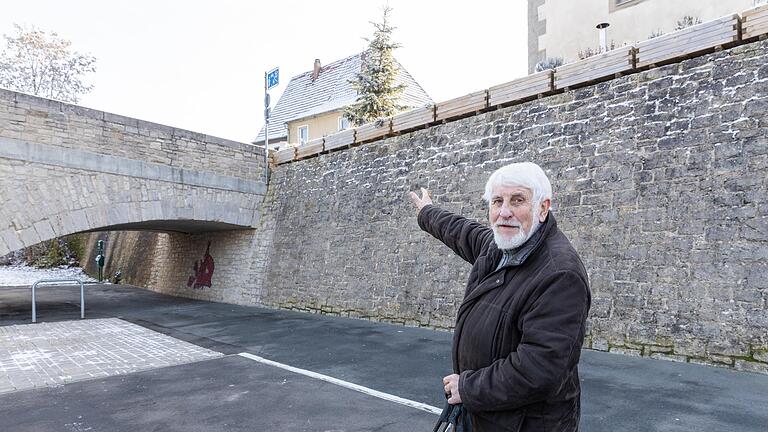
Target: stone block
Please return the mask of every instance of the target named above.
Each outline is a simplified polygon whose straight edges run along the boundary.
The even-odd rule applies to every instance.
[[[728,339],[724,339],[712,341],[707,344],[707,352],[710,358],[715,358],[719,356],[735,356],[744,357],[749,355],[750,349],[749,345],[744,341],[739,340],[732,331]]]
[[[768,364],[768,349],[762,350],[757,349],[753,353],[753,358],[757,361]]]
[[[687,362],[687,358],[685,356],[665,354],[666,353],[651,353],[650,358],[669,361],[680,362],[684,363]]]
[[[0,232],[0,238],[2,238],[4,243],[8,247],[9,251],[14,251],[22,249],[26,246],[21,239],[16,231],[12,229],[6,229],[1,231]]]
[[[713,362],[731,366],[734,364],[734,358],[728,356],[710,355],[709,354],[708,360],[710,360]]]
[[[591,350],[592,349],[600,351],[608,351],[610,346],[608,340],[606,339],[598,338],[594,336],[592,338]]]
[[[638,357],[642,356],[642,351],[639,350],[622,347],[611,347],[609,351],[609,352],[617,354],[627,355],[628,356]]]
[[[645,351],[646,353],[657,354],[672,354],[674,351],[674,347],[672,346],[646,345],[645,347]]]
[[[691,332],[682,333],[678,332],[676,336],[677,338],[675,345],[675,354],[682,355],[689,357],[703,357],[706,350],[706,341],[692,337]]]
[[[764,374],[768,374],[768,363],[758,362],[754,362],[742,360],[736,360],[734,366],[736,370]]]
[[[52,226],[48,220],[44,220],[35,223],[34,226],[36,233],[37,231],[38,237],[42,241],[51,239],[55,237]]]
[[[26,247],[32,246],[40,242],[41,240],[37,233],[33,227],[29,227],[18,231],[18,237],[24,245]]]

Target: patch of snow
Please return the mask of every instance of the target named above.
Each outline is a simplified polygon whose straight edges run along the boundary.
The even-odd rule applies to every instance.
[[[42,269],[25,265],[14,265],[10,266],[0,266],[0,286],[20,286],[31,285],[38,280],[43,279],[59,279],[72,278],[81,280],[83,282],[96,282],[96,279],[92,278],[83,272],[82,268],[76,267],[69,267],[63,266],[55,268]]]

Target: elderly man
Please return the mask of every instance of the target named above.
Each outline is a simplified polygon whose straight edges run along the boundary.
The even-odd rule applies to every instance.
[[[417,208],[419,226],[439,240],[472,265],[463,301],[458,310],[452,349],[454,374],[445,377],[442,382],[450,404],[462,403],[470,415],[475,432],[500,431],[577,431],[580,414],[580,388],[578,366],[591,299],[586,271],[578,255],[564,234],[560,231],[550,210],[552,191],[548,178],[538,165],[527,162],[507,165],[494,172],[487,181],[484,198],[489,203],[489,219],[491,228],[434,206],[427,190],[422,188],[422,196],[412,191],[409,196]]]

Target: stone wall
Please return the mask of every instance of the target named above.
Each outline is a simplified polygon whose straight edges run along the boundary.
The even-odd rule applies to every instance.
[[[549,173],[555,193],[554,214],[583,259],[590,274],[593,296],[586,346],[595,349],[768,372],[768,118],[768,42],[762,41],[707,55],[353,148],[276,167],[263,213],[274,227],[274,234],[262,233],[262,244],[270,249],[264,283],[253,281],[264,305],[450,329],[461,298],[469,266],[418,228],[407,192],[421,186],[430,188],[437,204],[474,219],[486,220],[486,208],[480,197],[487,175],[506,163],[529,160],[539,163]]]
[[[419,229],[406,193],[421,186],[430,188],[437,204],[483,222],[487,211],[481,196],[486,177],[495,169],[509,162],[532,160],[545,167],[555,190],[554,215],[581,255],[590,273],[593,296],[586,346],[593,349],[768,372],[768,182],[768,41],[757,42],[352,148],[276,167],[253,230],[195,234],[111,232],[107,238],[107,275],[121,268],[125,282],[180,296],[243,304],[255,304],[451,330],[470,266]],[[211,287],[194,289],[187,285],[194,263],[202,258],[208,245],[216,266]],[[145,194],[128,183],[124,193]]]
[[[177,296],[210,301],[251,305],[259,304],[259,293],[250,282],[255,271],[252,266],[259,265],[266,260],[259,254],[259,230],[234,230],[202,234],[162,233],[142,231],[119,231],[91,233],[88,237],[83,265],[89,274],[95,277],[99,273],[95,263],[97,240],[105,240],[105,257],[104,278],[111,280],[116,272],[120,270],[122,277],[121,283],[142,287],[155,291]],[[195,275],[194,264],[204,258],[210,241],[208,252],[214,263],[211,285],[195,287],[189,280]]]

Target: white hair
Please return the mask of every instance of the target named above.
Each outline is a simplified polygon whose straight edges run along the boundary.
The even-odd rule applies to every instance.
[[[500,168],[491,174],[486,184],[483,198],[487,203],[491,200],[494,187],[501,186],[515,186],[528,188],[532,191],[533,197],[534,208],[544,200],[552,198],[552,188],[548,178],[540,166],[532,162],[523,162],[506,165]]]

